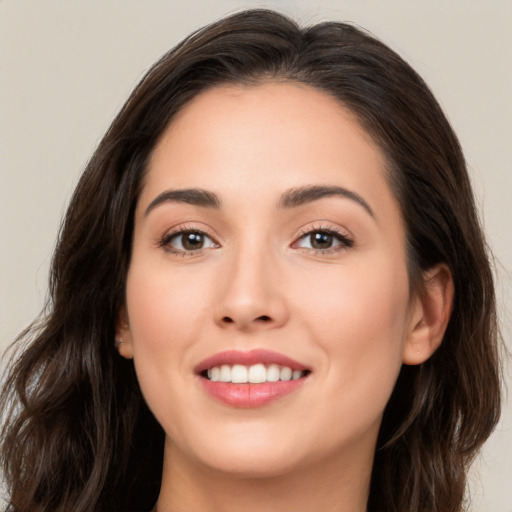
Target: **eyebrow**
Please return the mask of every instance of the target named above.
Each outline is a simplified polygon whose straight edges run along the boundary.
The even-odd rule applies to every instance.
[[[357,193],[339,186],[323,186],[314,185],[295,188],[289,190],[282,195],[278,205],[281,208],[291,208],[300,206],[326,197],[339,196],[352,200],[361,206],[375,219],[375,214],[367,202]]]
[[[278,203],[278,208],[287,209],[296,207],[319,200],[326,197],[339,196],[352,200],[361,206],[374,218],[375,214],[367,202],[357,193],[339,186],[315,185],[301,187],[293,188],[283,193]],[[158,195],[149,205],[146,209],[144,215],[147,216],[153,209],[162,204],[169,202],[185,203],[206,208],[220,209],[221,205],[221,199],[214,193],[203,189],[195,188],[187,189],[167,190]]]
[[[146,209],[144,215],[146,216],[155,208],[163,203],[170,202],[184,203],[207,208],[219,209],[221,205],[221,202],[217,195],[204,189],[193,188],[194,189],[166,190],[157,196],[149,205]]]

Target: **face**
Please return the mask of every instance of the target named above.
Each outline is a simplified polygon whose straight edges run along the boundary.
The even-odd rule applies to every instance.
[[[404,228],[399,207],[387,181],[385,157],[346,109],[322,92],[306,86],[284,83],[210,89],[189,102],[171,123],[153,152],[136,210],[132,257],[127,279],[125,325],[117,330],[123,336],[122,355],[133,358],[144,398],[167,434],[167,449],[178,459],[222,471],[259,475],[278,474],[336,460],[348,464],[372,459],[383,410],[394,386],[410,336],[413,317],[406,264]]]

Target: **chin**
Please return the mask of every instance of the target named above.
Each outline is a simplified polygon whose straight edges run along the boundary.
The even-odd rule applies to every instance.
[[[189,459],[194,459],[196,463],[211,471],[228,474],[242,478],[261,478],[279,476],[292,471],[295,467],[300,466],[301,455],[297,449],[296,440],[289,436],[285,439],[279,436],[266,436],[262,434],[257,435],[253,432],[241,432],[237,435],[230,435],[229,431],[221,435],[210,436],[204,435],[199,438],[197,443],[191,443],[183,451],[171,441],[174,450],[188,452]]]
[[[300,465],[298,460],[291,459],[284,453],[263,454],[261,451],[255,450],[249,454],[246,448],[245,453],[230,453],[203,461],[213,471],[225,474],[229,474],[235,477],[240,478],[262,479],[282,476],[290,473]]]

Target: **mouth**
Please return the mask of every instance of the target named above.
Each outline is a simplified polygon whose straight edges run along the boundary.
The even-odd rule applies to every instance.
[[[215,399],[232,407],[249,408],[258,407],[279,399],[300,388],[312,372],[310,368],[286,356],[275,352],[263,350],[254,350],[249,352],[235,351],[228,351],[217,354],[199,364],[195,369],[204,390]]]
[[[268,382],[288,381],[295,380],[302,378],[309,374],[310,370],[294,370],[288,366],[280,366],[276,364],[265,365],[260,363],[249,366],[239,364],[215,366],[201,372],[201,376],[213,382],[219,382],[241,384],[256,384]]]

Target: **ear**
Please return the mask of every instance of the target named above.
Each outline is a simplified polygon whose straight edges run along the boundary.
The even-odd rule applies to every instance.
[[[451,272],[445,264],[440,264],[424,273],[422,290],[413,300],[411,308],[411,317],[403,354],[403,363],[410,365],[418,365],[427,360],[437,349],[440,345],[447,327],[452,309],[454,293],[454,286]]]
[[[132,359],[134,355],[132,338],[127,314],[124,307],[119,311],[116,324],[115,346],[121,356],[128,359]]]

